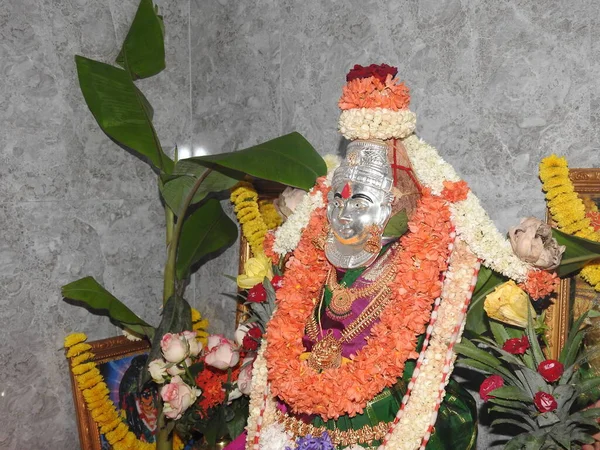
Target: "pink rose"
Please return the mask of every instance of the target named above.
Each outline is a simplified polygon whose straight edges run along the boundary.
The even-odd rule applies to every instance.
[[[168,333],[163,336],[160,343],[162,352],[164,357],[168,362],[179,363],[189,356],[189,345],[185,337],[178,334]]]
[[[251,390],[252,386],[252,373],[255,356],[247,356],[242,363],[242,367],[238,376],[237,385],[242,394],[246,395],[250,395]]]
[[[183,331],[182,336],[187,340],[189,347],[189,351],[191,356],[197,356],[202,349],[202,343],[196,339],[197,335],[196,331],[190,332],[192,331]]]
[[[230,341],[222,336],[217,335],[213,335],[208,338],[207,352],[205,359],[206,364],[221,370],[225,370],[238,364],[239,360],[239,352],[235,345]]]
[[[162,387],[160,393],[164,402],[163,411],[166,417],[176,420],[180,419],[187,408],[192,405],[200,393],[201,393],[199,389],[190,387],[178,376],[172,378],[170,383]]]
[[[284,220],[287,220],[292,213],[293,213],[304,197],[308,193],[301,189],[286,187],[280,195],[273,203],[278,213],[281,215]]]

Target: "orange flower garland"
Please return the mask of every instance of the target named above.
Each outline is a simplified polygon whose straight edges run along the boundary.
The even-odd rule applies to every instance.
[[[384,82],[373,76],[365,78],[359,78],[349,81],[343,88],[343,92],[338,104],[339,108],[343,110],[358,108],[383,108],[395,111],[406,109],[408,108],[410,101],[409,89],[406,85],[390,75],[389,74]]]
[[[336,418],[344,414],[352,416],[362,412],[368,401],[372,400],[382,389],[395,383],[402,374],[406,360],[419,356],[415,351],[417,336],[424,332],[429,319],[433,300],[441,294],[441,283],[439,274],[447,268],[451,228],[450,213],[446,202],[426,191],[409,225],[411,233],[401,238],[402,253],[398,259],[398,274],[391,286],[395,297],[381,314],[381,320],[373,326],[367,345],[357,353],[350,364],[318,373],[309,368],[299,357],[305,350],[302,343],[305,325],[317,301],[329,267],[323,252],[316,250],[312,243],[320,232],[326,220],[324,207],[315,211],[292,258],[288,261],[282,288],[277,291],[278,307],[268,327],[266,355],[271,392],[289,405],[295,413],[318,414],[325,419]]]

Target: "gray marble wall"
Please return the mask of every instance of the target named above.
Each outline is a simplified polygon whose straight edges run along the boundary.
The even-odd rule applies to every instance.
[[[338,112],[336,105],[347,70],[354,64],[386,63],[397,65],[412,94],[412,109],[418,114],[418,134],[437,148],[469,182],[503,232],[523,215],[543,216],[543,198],[536,175],[539,159],[553,152],[568,156],[572,167],[598,167],[600,49],[598,20],[600,5],[592,0],[495,1],[423,0],[386,2],[374,0],[308,2],[261,0],[159,0],[166,26],[167,70],[155,78],[138,83],[155,108],[156,128],[165,148],[180,147],[198,153],[232,151],[297,129],[323,154],[337,150],[341,142],[336,127]],[[78,89],[73,57],[76,53],[108,62],[114,60],[136,8],[137,0],[2,0],[0,11],[0,239],[0,356],[0,449],[76,449],[78,444],[62,342],[68,332],[84,331],[93,339],[118,334],[111,323],[61,301],[60,286],[81,276],[93,275],[141,316],[156,323],[160,307],[164,222],[153,173],[142,163],[117,147],[100,132]],[[212,320],[214,331],[231,333],[235,305],[221,294],[234,288],[221,275],[236,272],[237,256],[234,248],[202,268],[188,290],[190,301]],[[479,448],[491,448],[485,435]]]

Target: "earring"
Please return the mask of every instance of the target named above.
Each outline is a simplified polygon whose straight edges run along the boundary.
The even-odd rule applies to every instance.
[[[363,246],[363,250],[369,253],[376,254],[381,250],[381,236],[383,231],[382,228],[374,224],[368,227],[367,229],[371,236],[366,240]]]
[[[311,240],[313,245],[316,249],[321,251],[325,249],[325,245],[330,231],[329,224],[325,223],[322,228],[321,233]]]

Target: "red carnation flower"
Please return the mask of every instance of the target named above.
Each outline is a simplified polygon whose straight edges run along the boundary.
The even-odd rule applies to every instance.
[[[272,285],[275,291],[276,291],[283,286],[283,277],[279,275],[276,275],[272,278],[271,283]]]
[[[530,346],[529,340],[528,340],[527,336],[523,336],[520,338],[512,338],[507,340],[503,345],[502,349],[512,354],[524,354]]]
[[[498,375],[491,375],[483,381],[480,386],[479,393],[482,400],[485,401],[489,400],[489,398],[494,398],[494,396],[489,394],[494,390],[504,386],[504,381],[502,377]]]
[[[557,381],[562,375],[564,371],[564,365],[558,361],[554,360],[545,360],[540,363],[538,367],[538,371],[540,374],[546,381],[551,382]]]
[[[372,63],[370,66],[366,67],[359,65],[355,65],[353,69],[350,70],[346,77],[346,81],[351,81],[357,79],[367,78],[372,76],[376,78],[383,83],[386,79],[388,74],[392,76],[392,78],[396,76],[398,69],[394,67],[384,64],[377,65]]]
[[[536,407],[539,411],[543,413],[553,411],[557,408],[557,403],[555,399],[552,395],[545,392],[537,392],[534,396],[534,402]]]
[[[257,284],[248,291],[247,299],[249,302],[260,303],[266,300],[267,296],[266,290],[263,285],[260,283]]]
[[[258,326],[254,326],[248,330],[242,341],[242,345],[243,349],[249,352],[252,351],[256,351],[258,348],[259,342],[262,336],[262,330]]]

